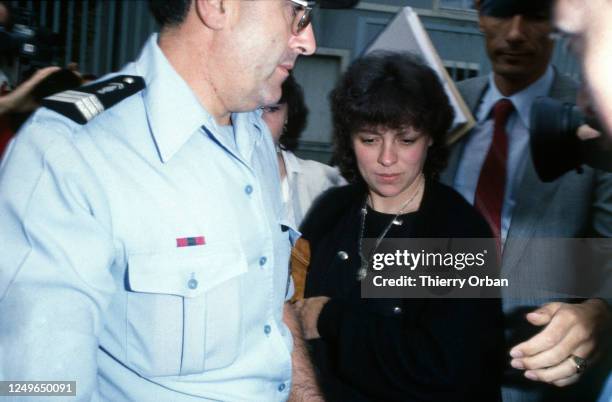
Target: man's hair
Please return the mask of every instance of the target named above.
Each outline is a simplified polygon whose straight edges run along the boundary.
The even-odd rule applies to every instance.
[[[282,83],[282,96],[278,104],[287,104],[287,121],[279,141],[283,148],[292,152],[296,150],[298,146],[298,141],[306,125],[307,117],[309,112],[305,104],[303,92],[302,88],[291,75]]]
[[[337,163],[344,177],[351,183],[364,183],[359,173],[352,141],[353,136],[361,130],[382,128],[399,130],[411,127],[429,136],[432,140],[423,171],[427,178],[435,178],[446,165],[448,152],[445,142],[445,136],[453,121],[454,112],[450,105],[449,100],[435,72],[413,54],[384,51],[378,51],[359,59],[352,64],[330,95],[332,110],[334,149],[333,161]]]
[[[160,26],[161,27],[175,26],[180,24],[185,20],[191,4],[191,0],[149,0],[150,9],[155,19]]]

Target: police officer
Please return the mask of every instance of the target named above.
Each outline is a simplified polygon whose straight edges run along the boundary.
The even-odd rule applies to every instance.
[[[287,265],[294,230],[283,223],[274,146],[256,108],[279,100],[282,84],[299,56],[313,54],[315,46],[308,5],[304,0],[245,1],[204,0],[152,1],[152,10],[162,29],[147,41],[139,58],[114,76],[93,85],[49,97],[9,146],[0,171],[0,317],[0,379],[76,381],[76,400],[185,401],[284,401],[292,390],[300,390],[307,401],[319,398],[306,361],[295,358],[300,342],[297,336],[292,375],[292,331],[297,328],[290,312],[283,309],[289,292]]]

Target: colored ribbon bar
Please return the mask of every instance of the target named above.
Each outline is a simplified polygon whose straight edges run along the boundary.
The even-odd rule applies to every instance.
[[[178,238],[176,239],[177,245],[177,247],[185,247],[203,245],[205,244],[205,240],[204,236],[196,236],[198,237],[194,237]]]

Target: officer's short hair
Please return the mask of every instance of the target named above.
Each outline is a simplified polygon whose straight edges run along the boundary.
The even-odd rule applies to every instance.
[[[175,26],[180,24],[185,20],[191,4],[191,0],[149,0],[150,9],[155,19],[160,26],[160,27]]]

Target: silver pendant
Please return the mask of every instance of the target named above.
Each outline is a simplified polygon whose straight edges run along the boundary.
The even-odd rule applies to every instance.
[[[357,272],[356,279],[359,281],[361,281],[365,279],[367,275],[368,263],[367,261],[363,261],[358,271]]]
[[[395,218],[392,222],[393,225],[400,226],[403,224],[403,220],[400,218]]]

